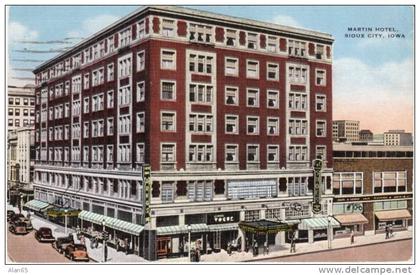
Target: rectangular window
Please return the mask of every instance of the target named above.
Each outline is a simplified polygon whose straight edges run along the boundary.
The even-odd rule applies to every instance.
[[[250,49],[257,49],[258,47],[258,34],[254,33],[248,33],[247,36],[247,48]]]
[[[268,179],[256,179],[252,180],[231,180],[227,181],[227,198],[235,200],[243,199],[247,199],[268,198],[277,197],[277,184],[276,180]],[[245,220],[260,220],[260,210],[246,210],[245,213]]]
[[[225,60],[225,75],[230,76],[238,76],[238,70],[239,72],[238,65],[239,63],[238,58],[226,57]]]
[[[113,135],[114,127],[114,119],[112,117],[108,117],[110,118],[107,118],[107,134],[108,136],[112,136]]]
[[[128,28],[124,30],[119,33],[119,43],[120,47],[124,47],[129,45],[131,42],[131,36],[132,30],[131,32],[131,27]]]
[[[84,104],[83,111],[84,109],[83,113],[89,113],[89,97],[85,97],[84,100]]]
[[[250,162],[258,162],[259,160],[259,145],[249,145],[248,143],[247,148],[247,161]]]
[[[277,44],[277,38],[272,36],[270,36],[268,37],[267,46],[267,51],[270,52],[274,53],[276,52],[278,47]]]
[[[226,86],[225,89],[225,104],[228,105],[239,105],[238,87],[230,87]]]
[[[162,22],[162,35],[168,37],[174,37],[175,35],[175,20],[163,19]]]
[[[137,113],[136,130],[137,133],[143,133],[145,130],[145,114],[144,112],[141,112]]]
[[[174,113],[166,112],[162,112],[161,115],[161,131],[176,131],[176,114]]]
[[[307,81],[307,67],[305,66],[295,65],[291,65],[288,67],[289,77],[289,82],[294,83],[301,84],[305,84]]]
[[[163,203],[168,203],[173,202],[174,198],[173,182],[162,182],[161,189],[161,199]]]
[[[267,148],[267,161],[270,162],[278,162],[279,160],[279,146],[277,145],[268,145]]]
[[[316,70],[316,85],[325,86],[326,84],[326,71],[324,70]]]
[[[291,161],[305,161],[309,160],[306,158],[308,157],[307,152],[307,147],[305,146],[289,146],[289,151],[288,160]]]
[[[132,56],[129,55],[119,58],[118,69],[118,76],[119,78],[123,78],[128,76],[131,75],[131,57]]]
[[[230,145],[226,145],[225,154],[225,161],[228,162],[238,162],[238,145],[234,145],[228,144]]]
[[[279,65],[274,63],[267,63],[267,80],[279,80]]]
[[[316,95],[316,111],[325,112],[326,110],[326,96],[324,95]]]
[[[136,94],[136,98],[137,102],[140,102],[145,100],[145,82],[143,81],[139,82],[137,82]]]
[[[113,90],[109,91],[107,93],[107,108],[109,109],[114,107],[114,97]]]
[[[136,146],[136,162],[140,163],[144,163],[144,154],[145,154],[144,152],[145,148],[144,143],[137,143]]]
[[[83,129],[83,134],[84,132],[83,137],[85,138],[89,138],[89,122],[84,122]]]
[[[161,50],[161,69],[172,70],[176,70],[176,51],[174,50]]]
[[[361,172],[334,172],[333,175],[332,185],[333,189],[333,194],[337,195],[341,195],[362,194],[363,190],[363,173]]]
[[[267,108],[278,108],[279,106],[279,91],[273,90],[267,90]]]
[[[119,106],[123,105],[127,105],[130,104],[131,100],[131,86],[127,85],[128,86],[124,86],[119,89],[118,98],[118,104]]]
[[[327,150],[326,152],[326,146],[316,146],[316,158],[317,158],[321,159],[325,161],[326,159],[327,153],[326,155]]]
[[[94,71],[92,71],[92,87],[97,86],[104,83],[104,68],[101,68]]]
[[[279,133],[279,119],[277,118],[268,117],[267,120],[267,135],[278,135]]]
[[[189,70],[192,72],[203,74],[210,74],[212,73],[213,61],[213,56],[190,54],[189,59]]]
[[[212,27],[210,26],[200,24],[196,24],[190,23],[189,30],[190,35],[189,38],[190,41],[198,43],[213,43],[213,40]]]
[[[89,74],[85,74],[84,77],[84,82],[83,86],[84,84],[84,89],[89,89]]]
[[[175,82],[162,81],[161,84],[161,100],[175,100],[176,97]]]
[[[254,135],[260,134],[259,133],[259,117],[249,117],[248,115],[247,120],[247,134]]]
[[[238,126],[238,116],[232,115],[226,115],[225,118],[225,133],[228,134],[237,134],[239,133]]]
[[[108,64],[107,67],[107,81],[113,81],[114,79],[114,64],[112,63],[110,64]]]
[[[307,107],[307,96],[306,94],[298,93],[289,93],[289,103],[288,105],[290,110],[299,111],[306,111]]]
[[[247,106],[250,107],[259,107],[259,91],[258,89],[254,89],[248,88],[247,91]]]
[[[144,70],[145,66],[145,51],[141,51],[137,53],[137,71],[141,71]]]
[[[113,145],[107,145],[107,162],[110,163],[108,162],[113,162],[113,154],[114,156],[113,152],[114,154],[113,149]]]
[[[175,162],[175,144],[162,144],[161,147],[161,161],[164,162]]]
[[[247,70],[246,74],[247,78],[254,78],[258,79],[259,77],[259,61],[247,60],[247,64],[246,69]]]
[[[237,42],[237,32],[236,30],[226,29],[226,45],[229,46],[236,46]]]
[[[306,55],[306,43],[304,42],[288,39],[288,51],[289,55],[301,57],[305,57]]]
[[[319,137],[326,137],[326,121],[318,121],[317,119],[316,124],[316,136]]]
[[[137,38],[139,39],[143,39],[145,36],[146,31],[144,30],[146,29],[145,25],[145,21],[143,20],[141,21],[137,24],[137,33],[138,31]]]
[[[192,102],[203,104],[207,104],[212,102],[213,92],[213,87],[212,85],[198,84],[190,84],[189,93],[190,93],[189,98],[191,102]]]

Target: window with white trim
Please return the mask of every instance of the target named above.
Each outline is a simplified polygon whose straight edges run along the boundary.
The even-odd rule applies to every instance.
[[[104,83],[104,69],[103,67],[96,70],[92,71],[92,87],[100,85]]]
[[[114,63],[111,63],[107,65],[107,81],[113,81],[114,79]]]
[[[279,160],[279,146],[277,145],[267,145],[267,162],[278,162]]]
[[[255,145],[247,144],[247,161],[250,162],[259,162],[259,145]]]
[[[176,85],[174,81],[162,81],[161,84],[161,100],[175,100],[176,96]]]
[[[289,109],[295,111],[306,111],[307,109],[307,95],[302,93],[297,93],[293,92],[295,93],[289,93]]]
[[[239,104],[239,102],[238,87],[226,86],[225,87],[225,104],[228,105],[234,105],[238,106]]]
[[[278,108],[279,106],[279,91],[277,90],[267,90],[267,108]]]
[[[81,130],[80,129],[80,123],[74,123],[76,124],[72,124],[72,139],[79,139],[80,137]]]
[[[161,143],[161,162],[175,162],[175,153],[176,149],[175,144],[167,144],[163,143],[162,145]]]
[[[225,147],[225,162],[238,162],[238,145],[236,144],[226,144]]]
[[[102,93],[100,94],[99,94],[92,96],[92,112],[100,111],[104,110],[104,94]]]
[[[316,111],[323,112],[327,111],[326,110],[326,95],[316,95]]]
[[[207,104],[212,102],[213,92],[213,85],[200,84],[196,84],[192,83],[191,85],[190,83],[190,89],[189,96],[190,102],[200,103],[203,104]]]
[[[145,24],[145,20],[143,20],[138,23],[137,24],[137,38],[139,39],[143,39],[145,37],[146,29]]]
[[[337,195],[341,195],[362,194],[363,192],[363,173],[361,172],[334,172],[332,182],[333,194]]]
[[[108,136],[112,136],[113,135],[114,127],[114,118],[112,117],[108,117],[107,120],[107,134]]]
[[[128,144],[118,145],[118,162],[126,163],[131,161],[131,146]]]
[[[176,131],[176,113],[174,112],[161,112],[161,131]]]
[[[145,147],[144,143],[137,143],[136,146],[136,162],[139,163],[144,163]]]
[[[275,53],[277,50],[278,46],[277,41],[278,41],[277,37],[272,36],[268,36],[267,43],[267,51],[270,52]]]
[[[373,193],[378,193],[399,192],[407,192],[407,171],[385,171],[383,172],[373,172]]]
[[[172,182],[162,182],[161,187],[161,199],[162,203],[169,203],[173,202],[174,198],[174,183]]]
[[[136,66],[137,70],[137,71],[141,71],[144,70],[145,66],[145,51],[143,50],[144,51],[139,51],[136,56],[137,62]]]
[[[323,86],[327,85],[326,84],[326,71],[324,70],[318,70],[317,68],[316,73],[316,85]]]
[[[238,125],[238,121],[239,119],[237,115],[226,115],[225,118],[225,133],[228,134],[238,134],[239,132]]]
[[[289,122],[289,134],[292,135],[307,135],[308,133],[308,124],[307,120],[297,119],[290,119]]]
[[[131,86],[129,85],[127,85],[119,88],[118,99],[118,104],[119,106],[123,105],[127,105],[130,104],[131,100]]]
[[[122,47],[128,46],[131,42],[131,33],[132,35],[131,27],[128,27],[128,28],[124,30],[119,33],[119,46]]]
[[[247,134],[254,135],[260,134],[259,133],[259,117],[255,117],[247,116]]]
[[[175,20],[165,19],[163,19],[162,22],[162,35],[168,37],[175,37],[175,30],[176,26],[175,24]]]
[[[275,117],[268,117],[267,120],[267,135],[278,135],[279,133],[279,118]]]
[[[326,121],[318,120],[316,122],[316,136],[319,137],[326,137]]]
[[[127,115],[120,115],[119,118],[119,124],[118,133],[121,134],[130,134],[131,132],[131,117],[128,113]]]
[[[127,56],[119,58],[118,69],[118,77],[121,78],[131,75],[131,61],[132,59],[130,55],[127,55]]]
[[[189,57],[189,68],[190,72],[200,73],[207,74],[211,74],[212,72],[213,60],[213,56],[210,56],[198,54],[190,54]]]
[[[113,162],[113,157],[114,153],[113,150],[113,145],[107,145],[107,162],[110,163],[108,162]]]
[[[213,117],[212,115],[198,114],[193,113],[189,115],[189,130],[190,132],[201,133],[211,133],[213,130]]]
[[[258,47],[258,34],[256,33],[247,33],[247,48],[250,49],[257,49]]]
[[[238,76],[239,68],[238,70],[239,59],[237,58],[229,57],[225,57],[225,75],[228,76]]]
[[[305,57],[306,55],[306,42],[298,41],[290,39],[288,41],[288,51],[289,55],[301,57]]]
[[[317,158],[321,159],[325,161],[326,159],[327,154],[327,150],[326,146],[317,145],[316,148],[316,158]]]
[[[259,77],[259,62],[257,61],[251,60],[247,60],[246,71],[246,77],[249,78],[254,78],[258,79]]]
[[[201,24],[190,23],[189,26],[189,31],[190,35],[189,36],[189,40],[193,42],[204,43],[213,43],[213,38],[212,29],[214,29],[210,26]]]
[[[259,90],[257,89],[251,88],[247,88],[247,106],[250,107],[259,107]]]
[[[89,97],[85,97],[84,100],[84,104],[83,111],[84,109],[83,113],[89,113]]]
[[[176,70],[176,51],[174,50],[161,49],[161,69],[172,70]]]
[[[136,126],[136,132],[139,133],[144,133],[145,129],[145,113],[143,112],[139,112],[137,113]]]
[[[136,101],[139,102],[144,101],[145,99],[145,82],[143,81],[139,81],[141,82],[137,82],[136,89]]]
[[[213,181],[189,181],[187,187],[187,198],[191,201],[211,201],[213,196],[213,191],[214,187],[213,185]]]
[[[237,45],[237,31],[235,30],[230,29],[226,29],[226,45],[229,46],[233,46],[233,47]]]
[[[107,107],[108,109],[113,108],[114,108],[114,94],[113,90],[111,90],[107,92]]]
[[[84,75],[84,83],[83,81],[84,85],[84,89],[89,89],[89,73],[88,73]]]
[[[89,148],[88,146],[84,146],[83,149],[83,162],[88,162],[89,160]]]
[[[279,64],[275,63],[267,63],[267,80],[279,80]]]
[[[289,197],[294,197],[303,196],[307,195],[308,189],[308,178],[306,177],[290,177],[289,176],[287,185],[288,193]]]
[[[69,140],[70,134],[70,127],[69,125],[65,125],[64,128],[64,140]]]
[[[291,161],[308,161],[307,146],[289,146],[289,151],[288,160]]]
[[[308,72],[306,67],[305,66],[295,65],[289,65],[288,69],[289,75],[289,82],[294,83],[301,84],[305,84],[307,81],[308,76],[307,74]]]
[[[189,159],[188,157],[189,162],[212,162],[213,160],[213,145],[201,144],[190,144],[189,147]]]

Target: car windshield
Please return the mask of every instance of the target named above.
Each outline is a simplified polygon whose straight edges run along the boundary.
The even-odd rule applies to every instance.
[[[51,229],[47,228],[40,228],[39,231],[44,234],[51,234]]]

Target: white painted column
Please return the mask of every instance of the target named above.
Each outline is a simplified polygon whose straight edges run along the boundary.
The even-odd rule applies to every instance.
[[[313,229],[308,229],[308,243],[314,243],[314,234]]]
[[[185,225],[185,214],[180,214],[179,217],[179,225]]]

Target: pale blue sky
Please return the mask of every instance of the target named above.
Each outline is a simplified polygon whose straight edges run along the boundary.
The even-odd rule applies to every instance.
[[[381,99],[378,104],[383,108],[403,108],[389,126],[378,127],[379,123],[371,122],[361,126],[379,131],[386,130],[381,128],[399,128],[412,129],[412,112],[403,120],[407,123],[403,125],[398,123],[407,108],[412,110],[413,92],[413,8],[408,6],[191,6],[192,8],[263,21],[295,25],[332,34],[336,40],[334,44],[334,108],[334,119],[364,119],[353,110],[348,108],[347,100],[356,97],[361,106],[372,98],[372,94]],[[29,50],[46,50],[67,47],[71,45],[47,44],[24,44],[18,41],[23,40],[46,41],[63,39],[67,37],[80,36],[86,37],[92,33],[138,8],[138,6],[12,6],[9,10],[9,63],[12,68],[32,68],[41,63],[31,62],[13,61],[19,59],[47,60],[58,53],[41,54],[14,52],[25,48]],[[405,35],[406,39],[349,39],[344,37],[348,27],[391,27]],[[14,77],[31,77],[31,72],[11,71]],[[395,78],[394,73],[402,71],[409,71],[407,76]],[[378,108],[375,112],[367,115],[377,117],[383,115]]]

